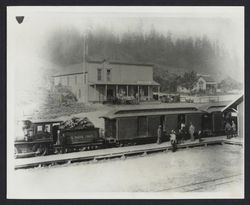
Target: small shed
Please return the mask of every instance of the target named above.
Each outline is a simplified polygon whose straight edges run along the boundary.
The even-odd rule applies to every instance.
[[[234,110],[237,115],[237,133],[239,137],[243,137],[244,135],[244,102],[243,104],[244,99],[244,95],[242,95],[238,97],[226,106],[222,111],[224,112],[228,110]]]

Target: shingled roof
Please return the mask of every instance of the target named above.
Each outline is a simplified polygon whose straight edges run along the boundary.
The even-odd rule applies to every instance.
[[[208,76],[199,76],[202,78],[207,82],[213,83],[217,83],[216,82],[212,77]]]
[[[71,75],[84,73],[83,72],[83,68],[84,64],[82,63],[77,63],[79,64],[74,64],[60,68],[62,69],[54,75],[52,76],[55,77],[67,75]],[[112,61],[108,61],[109,64],[114,65],[127,65],[134,66],[148,66],[153,67],[153,64],[139,63],[126,62]],[[105,62],[105,60],[88,60],[87,63],[92,64],[90,63],[97,64],[101,64]]]

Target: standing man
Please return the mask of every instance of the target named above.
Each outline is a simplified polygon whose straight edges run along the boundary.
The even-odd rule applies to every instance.
[[[181,127],[179,131],[180,135],[180,143],[183,143],[186,137],[184,136],[186,135],[185,124],[183,123],[181,123]]]
[[[234,121],[232,121],[232,136],[235,137],[236,137],[236,125]]]
[[[177,147],[176,143],[177,145],[176,135],[174,130],[172,130],[170,134],[170,140],[172,147],[172,152],[175,152],[177,148]]]
[[[157,144],[160,144],[162,140],[162,130],[161,125],[159,125],[157,131]]]
[[[191,121],[190,123],[189,132],[191,139],[191,141],[194,141],[194,136],[195,128],[193,124],[192,123]]]
[[[229,122],[226,122],[225,128],[225,132],[227,136],[227,139],[230,139],[231,137],[231,130],[232,128]]]

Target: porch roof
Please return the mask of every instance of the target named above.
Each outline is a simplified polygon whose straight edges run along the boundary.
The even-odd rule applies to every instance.
[[[154,81],[145,81],[129,82],[107,82],[98,81],[94,82],[89,82],[89,85],[149,85],[160,86],[160,84]]]

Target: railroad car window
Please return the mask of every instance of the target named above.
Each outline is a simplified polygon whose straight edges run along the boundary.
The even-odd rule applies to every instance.
[[[51,127],[50,124],[46,124],[45,127],[45,132],[50,132],[51,131]]]
[[[42,131],[43,131],[43,126],[42,125],[38,125],[37,128],[37,132]]]

